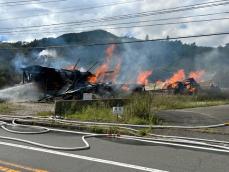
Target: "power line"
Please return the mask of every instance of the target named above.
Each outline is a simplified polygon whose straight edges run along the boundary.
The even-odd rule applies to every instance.
[[[215,1],[204,3],[199,3],[191,5],[181,6],[170,8],[152,11],[148,11],[136,13],[131,13],[123,15],[113,16],[94,19],[81,20],[69,22],[55,23],[51,24],[39,25],[28,26],[16,27],[17,28],[28,28],[28,27],[32,28],[47,27],[54,26],[65,25],[81,23],[94,23],[108,21],[112,21],[128,19],[133,18],[143,17],[161,14],[167,14],[171,13],[184,11],[197,9],[204,8],[212,7],[217,6],[228,5],[229,3],[229,1],[227,0],[221,0],[219,1]],[[5,30],[14,29],[12,28],[0,28],[1,29],[7,29]]]
[[[142,40],[126,41],[116,42],[102,43],[84,44],[78,45],[80,44],[68,44],[53,46],[47,46],[33,47],[29,47],[11,48],[0,48],[1,49],[11,50],[26,49],[39,49],[56,48],[74,47],[81,47],[100,46],[115,44],[116,45],[124,44],[141,43],[148,42],[163,41],[172,40],[183,39],[194,38],[207,37],[214,36],[229,35],[229,32],[222,32],[218,33],[204,34],[194,35],[180,36],[167,38],[160,38],[148,40]]]
[[[102,18],[98,20],[96,19],[87,20],[78,22],[79,23],[83,23],[87,22],[94,23],[98,22],[111,21],[125,19],[135,18],[142,17],[146,17],[154,15],[164,14],[168,14],[177,12],[181,12],[191,10],[203,8],[214,7],[218,6],[227,5],[229,4],[229,2],[223,2],[225,3],[215,4],[211,4],[203,6],[199,6],[199,3],[198,6],[194,5],[188,6],[182,6],[186,8],[178,7],[165,9],[154,11],[149,12],[145,12],[137,13],[133,15],[129,15],[129,14],[121,16],[116,16],[106,19],[108,18]],[[75,21],[74,23],[76,23]]]
[[[202,5],[207,3],[199,3],[201,4],[196,4],[189,6],[184,6],[172,8],[159,10],[156,11],[162,12],[166,12],[164,13],[169,12],[169,13],[172,12],[168,10],[170,9],[175,9],[177,13],[177,10],[187,10],[187,9],[183,9],[180,7],[191,7],[192,8],[196,6],[194,5]],[[125,26],[122,28],[126,27],[124,28],[140,27],[148,27],[144,25],[140,25],[142,26],[126,26],[128,27]],[[156,25],[164,25],[168,24],[166,25],[173,24],[179,24],[181,23],[177,23],[173,22],[175,23],[160,23]],[[217,4],[206,4],[209,5],[214,6]],[[202,22],[202,20],[200,21],[192,21],[195,22]],[[116,28],[107,28],[110,29],[118,29]],[[223,1],[213,1],[216,2],[221,2]],[[200,6],[202,8],[206,6]],[[225,1],[225,0],[222,2],[224,2],[229,3]],[[19,31],[21,32],[25,31],[24,29],[23,31]],[[11,32],[7,31],[9,32],[7,33],[13,33]],[[214,19],[217,20],[221,20],[219,19]],[[30,28],[28,27],[23,27],[26,28]],[[190,8],[188,8],[188,9],[189,11],[190,9]],[[224,3],[223,3],[224,5],[226,4]],[[153,25],[148,25],[151,26]],[[217,5],[219,5],[218,3]],[[221,3],[220,5],[222,5]],[[143,13],[145,13],[144,11]],[[155,13],[154,15],[156,15]],[[7,29],[9,29],[8,27]],[[26,31],[28,31],[27,29]],[[27,32],[26,34],[28,34]],[[37,32],[36,34],[38,34]]]
[[[129,22],[115,23],[111,24],[107,24],[97,25],[100,26],[109,26],[118,25],[129,24],[144,23],[152,22],[161,21],[165,21],[179,19],[184,19],[196,17],[203,17],[216,15],[225,14],[229,14],[229,11],[225,12],[210,13],[197,15],[192,15],[180,17],[175,17],[165,18],[148,20],[144,20]],[[94,26],[84,26],[87,27],[98,27],[96,26],[92,25]],[[73,24],[75,25],[70,25],[73,26],[80,25],[82,24]]]
[[[51,0],[47,1],[35,0],[28,1],[24,0],[25,1],[17,1],[11,2],[13,1],[9,2],[6,2],[0,3],[0,5],[7,6],[18,6],[32,4],[41,4],[52,3],[57,2],[68,1],[66,0]]]
[[[211,13],[198,15],[194,15],[179,17],[163,18],[161,19],[145,20],[130,22],[117,23],[111,24],[97,25],[85,26],[82,28],[91,28],[107,26],[122,25],[126,24],[130,25],[128,24],[146,23],[158,21],[165,21],[177,19],[184,19],[196,17],[202,17],[215,15],[224,14],[229,14],[229,12],[219,12],[217,13]],[[229,19],[227,18],[219,18],[217,19],[208,19],[192,21],[186,21],[165,23],[161,23],[149,25],[150,26],[158,26],[167,25],[182,24],[187,23],[204,22],[211,21],[224,20]],[[60,31],[58,30],[62,28],[53,28],[52,31]],[[115,28],[106,28],[109,29],[116,29],[121,27],[117,27]],[[26,31],[34,31],[32,30],[23,30]],[[78,25],[76,24],[74,25],[70,25],[73,26]],[[134,26],[130,26],[130,28],[132,27],[136,27]],[[139,26],[141,27],[145,26],[144,24],[143,26]],[[77,30],[81,30],[79,29],[77,28]],[[66,27],[65,25],[64,27]],[[1,30],[0,32],[1,34]],[[68,28],[69,30],[69,27]]]
[[[137,25],[126,26],[110,27],[105,27],[101,28],[101,27],[98,29],[117,29],[130,28],[147,27],[161,26],[168,25],[185,24],[192,23],[209,22],[215,21],[228,20],[229,18],[229,17],[223,17],[219,18],[207,19],[197,20],[185,21],[175,22],[161,23],[153,24]],[[0,34],[14,33],[21,33],[30,31],[34,31],[34,28],[33,30],[29,29],[31,30],[26,29],[28,30],[23,30],[7,31],[0,31]],[[88,26],[84,27],[82,29],[78,28],[77,29],[77,30],[81,30],[86,28],[90,28],[99,27],[97,26]],[[69,30],[64,30],[61,32],[66,32]],[[46,32],[48,31],[44,32],[44,33],[48,33]],[[41,33],[43,32],[38,32]],[[28,34],[27,32],[26,34]]]
[[[187,21],[179,22],[162,23],[154,24],[140,25],[128,26],[124,26],[109,28],[105,28],[108,29],[115,29],[130,28],[134,28],[143,27],[156,26],[171,25],[179,24],[194,23],[204,22],[215,21],[224,20],[228,20],[229,18],[225,17],[226,18],[216,18],[212,19],[198,20]]]
[[[90,28],[105,26],[110,26],[121,25],[128,24],[145,23],[161,21],[165,21],[179,19],[184,19],[196,17],[202,17],[218,15],[225,14],[229,14],[229,11],[225,11],[223,12],[209,13],[205,14],[193,15],[178,17],[161,18],[160,19],[144,20],[130,22],[114,23],[108,24],[92,25],[88,26],[84,26],[84,28]],[[87,22],[86,24],[82,24],[78,23],[80,24],[73,24],[68,26],[69,29],[69,26],[78,26],[87,25]],[[52,31],[55,30],[59,30],[59,29],[64,27],[64,28],[67,26],[61,26],[57,28],[53,28]],[[31,30],[24,30],[27,31],[34,31],[30,29]]]
[[[99,5],[98,7],[94,7],[80,8],[76,9],[78,8],[72,8],[71,10],[67,10],[52,12],[52,14],[65,13],[79,11],[84,10],[88,10],[96,8],[99,8]],[[30,18],[32,17],[36,17],[41,16],[48,15],[50,14],[40,14],[38,15],[33,15],[21,17],[10,18],[4,19],[0,19],[0,21],[7,20],[22,19]],[[212,3],[225,2],[229,0],[217,0],[219,1],[205,2],[207,3],[195,4],[196,5],[202,5]],[[173,9],[178,8],[176,7],[174,8],[170,8]],[[110,5],[105,5],[108,6]]]
[[[5,2],[1,2],[0,5],[9,4],[14,4],[21,3],[35,1],[35,2],[39,1],[38,2],[42,0],[22,0],[24,1],[11,1]]]
[[[128,1],[122,2],[122,1],[114,3],[113,1],[113,3],[97,5],[97,6],[84,7],[80,8],[71,8],[73,7],[67,8],[61,8],[64,9],[68,9],[70,10],[58,11],[49,13],[41,14],[36,14],[27,16],[26,14],[26,16],[16,17],[10,18],[0,19],[0,21],[12,20],[21,19],[32,18],[36,17],[49,15],[51,14],[55,14],[66,13],[78,11],[90,10],[93,9],[106,7],[111,6],[115,6],[127,4],[140,2],[142,1],[146,1],[144,0],[136,0],[132,1]]]

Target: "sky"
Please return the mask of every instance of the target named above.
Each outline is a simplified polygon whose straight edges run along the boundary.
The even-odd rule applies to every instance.
[[[151,39],[182,36],[190,35],[207,34],[222,32],[228,32],[229,24],[229,20],[228,19],[204,22],[172,24],[168,25],[168,23],[179,22],[186,22],[195,20],[216,19],[229,17],[229,13],[219,14],[208,16],[201,16],[189,18],[164,20],[162,19],[201,15],[216,13],[229,12],[229,4],[205,8],[195,9],[177,12],[160,14],[141,17],[130,18],[121,20],[115,20],[111,21],[105,20],[95,23],[95,19],[107,18],[115,16],[153,11],[201,3],[214,2],[214,0],[185,0],[115,0],[45,0],[0,0],[0,41],[16,42],[17,41],[31,41],[35,39],[40,39],[46,37],[57,37],[65,33],[87,31],[97,29],[103,29],[120,36],[134,37],[140,39],[145,39],[146,35]],[[188,43],[195,43],[201,46],[223,46],[227,43],[229,43],[229,35],[225,35],[221,36],[217,36],[201,38],[184,39],[183,42]],[[78,22],[78,24],[66,25],[55,25],[61,23],[66,23],[69,22]],[[93,22],[82,24],[82,20],[89,20]],[[42,25],[50,25],[51,24],[53,26],[40,27],[36,27]],[[138,26],[140,25],[149,25],[142,27],[129,27],[132,26]],[[128,23],[133,22],[132,24],[119,24],[122,23]],[[124,26],[128,26],[128,28],[119,28]],[[17,4],[11,3],[9,2],[17,2]],[[160,25],[164,23],[166,25]]]

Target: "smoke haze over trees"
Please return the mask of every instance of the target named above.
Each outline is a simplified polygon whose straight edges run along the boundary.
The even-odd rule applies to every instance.
[[[168,40],[166,41],[147,42],[141,43],[123,44],[117,45],[113,55],[113,59],[121,59],[121,74],[117,81],[124,82],[132,77],[133,74],[143,70],[152,70],[153,73],[150,79],[152,82],[170,77],[176,70],[183,69],[188,72],[195,70],[206,70],[206,80],[213,80],[220,83],[223,87],[229,87],[228,77],[229,53],[229,43],[222,47],[212,48],[214,47],[198,47],[195,43],[189,44],[185,44],[180,41],[172,41]],[[49,67],[62,68],[66,66],[74,64],[80,58],[79,66],[86,69],[94,63],[96,62],[103,63],[105,53],[105,49],[109,46],[70,46],[62,48],[38,49],[34,49],[31,47],[43,47],[57,45],[75,44],[77,45],[99,43],[130,41],[137,40],[134,38],[122,37],[118,37],[108,32],[101,30],[96,30],[96,31],[77,33],[69,33],[56,38],[45,38],[27,43],[22,42],[10,43],[0,42],[0,87],[3,87],[15,84],[20,82],[20,68],[30,65],[41,65]],[[8,48],[20,48],[18,49],[6,49]],[[116,64],[110,64],[114,66]]]

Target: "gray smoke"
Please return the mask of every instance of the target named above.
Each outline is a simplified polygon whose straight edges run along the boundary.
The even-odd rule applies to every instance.
[[[72,64],[72,60],[69,59],[61,56],[60,55],[55,49],[46,49],[40,52],[34,52],[29,55],[30,56],[26,56],[23,54],[17,54],[13,60],[12,59],[12,64],[14,67],[16,71],[20,72],[22,67],[23,68],[32,65],[39,65],[53,68],[60,69],[67,66]]]
[[[122,53],[119,55],[121,59],[121,70],[117,81],[122,84],[123,83],[135,83],[138,75],[140,74],[138,73],[148,70],[153,70],[153,69],[149,62],[150,60],[149,51],[146,47],[135,45],[125,44],[127,45],[124,45]]]
[[[212,81],[222,87],[229,87],[229,80],[228,76],[229,70],[228,66],[229,62],[228,55],[224,53],[217,48],[218,49],[213,49],[213,50],[207,53],[202,54],[195,57],[195,65],[197,69],[203,69],[206,71],[205,78],[203,78],[207,81]]]
[[[154,71],[150,78],[152,83],[158,80],[164,80],[172,76],[174,72],[180,69],[184,69],[186,73],[196,70],[205,70],[204,80],[213,80],[216,82],[222,82],[223,87],[229,86],[228,79],[225,77],[229,71],[227,64],[229,64],[229,59],[225,57],[227,53],[223,52],[223,50],[218,48],[198,47],[194,44],[188,45],[184,44],[180,41],[163,41],[165,42],[160,42],[132,44],[126,44],[118,45],[115,50],[111,61],[109,70],[113,70],[118,63],[121,62],[121,69],[116,82],[120,84],[127,83],[135,83],[136,79],[140,72],[148,70]],[[80,58],[80,62],[78,65],[84,70],[89,68],[95,61],[99,62],[98,66],[103,63],[106,55],[105,51],[108,46],[97,46],[85,47],[69,47],[62,49],[48,49],[38,52],[37,51],[33,52],[28,55],[19,54],[12,60],[13,64],[18,71],[21,67],[25,67],[31,65],[40,65],[59,69],[70,65],[74,65],[76,61]],[[91,72],[95,72],[95,68],[94,70]]]

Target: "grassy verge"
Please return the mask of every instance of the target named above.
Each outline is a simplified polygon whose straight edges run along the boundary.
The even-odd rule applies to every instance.
[[[229,102],[229,98],[223,94],[212,95],[206,94],[196,95],[192,96],[172,95],[162,95],[151,93],[144,93],[146,94],[140,93],[142,94],[137,94],[129,96],[129,102],[125,105],[124,109],[124,113],[118,117],[112,114],[112,108],[103,103],[98,103],[87,106],[84,106],[81,110],[72,112],[68,108],[68,111],[65,117],[71,119],[75,119],[85,121],[108,122],[114,122],[134,124],[160,124],[163,122],[155,115],[159,110],[178,109],[209,106],[228,104]]]
[[[37,116],[44,117],[52,116],[53,114],[53,112],[49,111],[40,111],[42,112],[38,112],[37,115]]]
[[[159,120],[157,120],[153,112],[147,112],[147,116],[143,117],[140,116],[142,115],[135,115],[139,112],[139,108],[136,112],[131,111],[131,107],[126,107],[124,111],[124,114],[119,116],[112,114],[112,111],[110,107],[106,107],[102,106],[98,107],[98,103],[97,105],[86,106],[82,111],[70,114],[66,114],[65,117],[67,117],[69,119],[75,119],[83,121],[88,121],[107,122],[117,122],[121,123],[140,124],[155,124],[159,122]],[[144,108],[141,114],[146,115],[144,111]],[[131,106],[133,105],[129,105],[127,106]]]
[[[229,98],[217,97],[211,97],[200,95],[190,96],[172,95],[165,95],[161,96],[157,95],[158,96],[154,96],[152,102],[152,106],[153,106],[159,110],[178,109],[193,108],[198,107],[202,107],[220,105],[229,104]]]
[[[131,98],[129,102],[125,105],[123,114],[119,116],[112,114],[112,108],[101,102],[101,103],[98,102],[89,106],[86,106],[81,110],[74,113],[69,113],[69,112],[64,116],[70,119],[75,119],[83,121],[87,121],[106,122],[116,122],[120,123],[139,124],[150,124],[154,125],[162,122],[157,118],[155,114],[156,110],[150,105],[152,105],[151,96],[144,96],[143,94],[143,97],[138,97],[138,96]]]
[[[11,105],[12,104],[7,103],[0,103],[0,113],[8,113],[14,110],[16,108]]]

